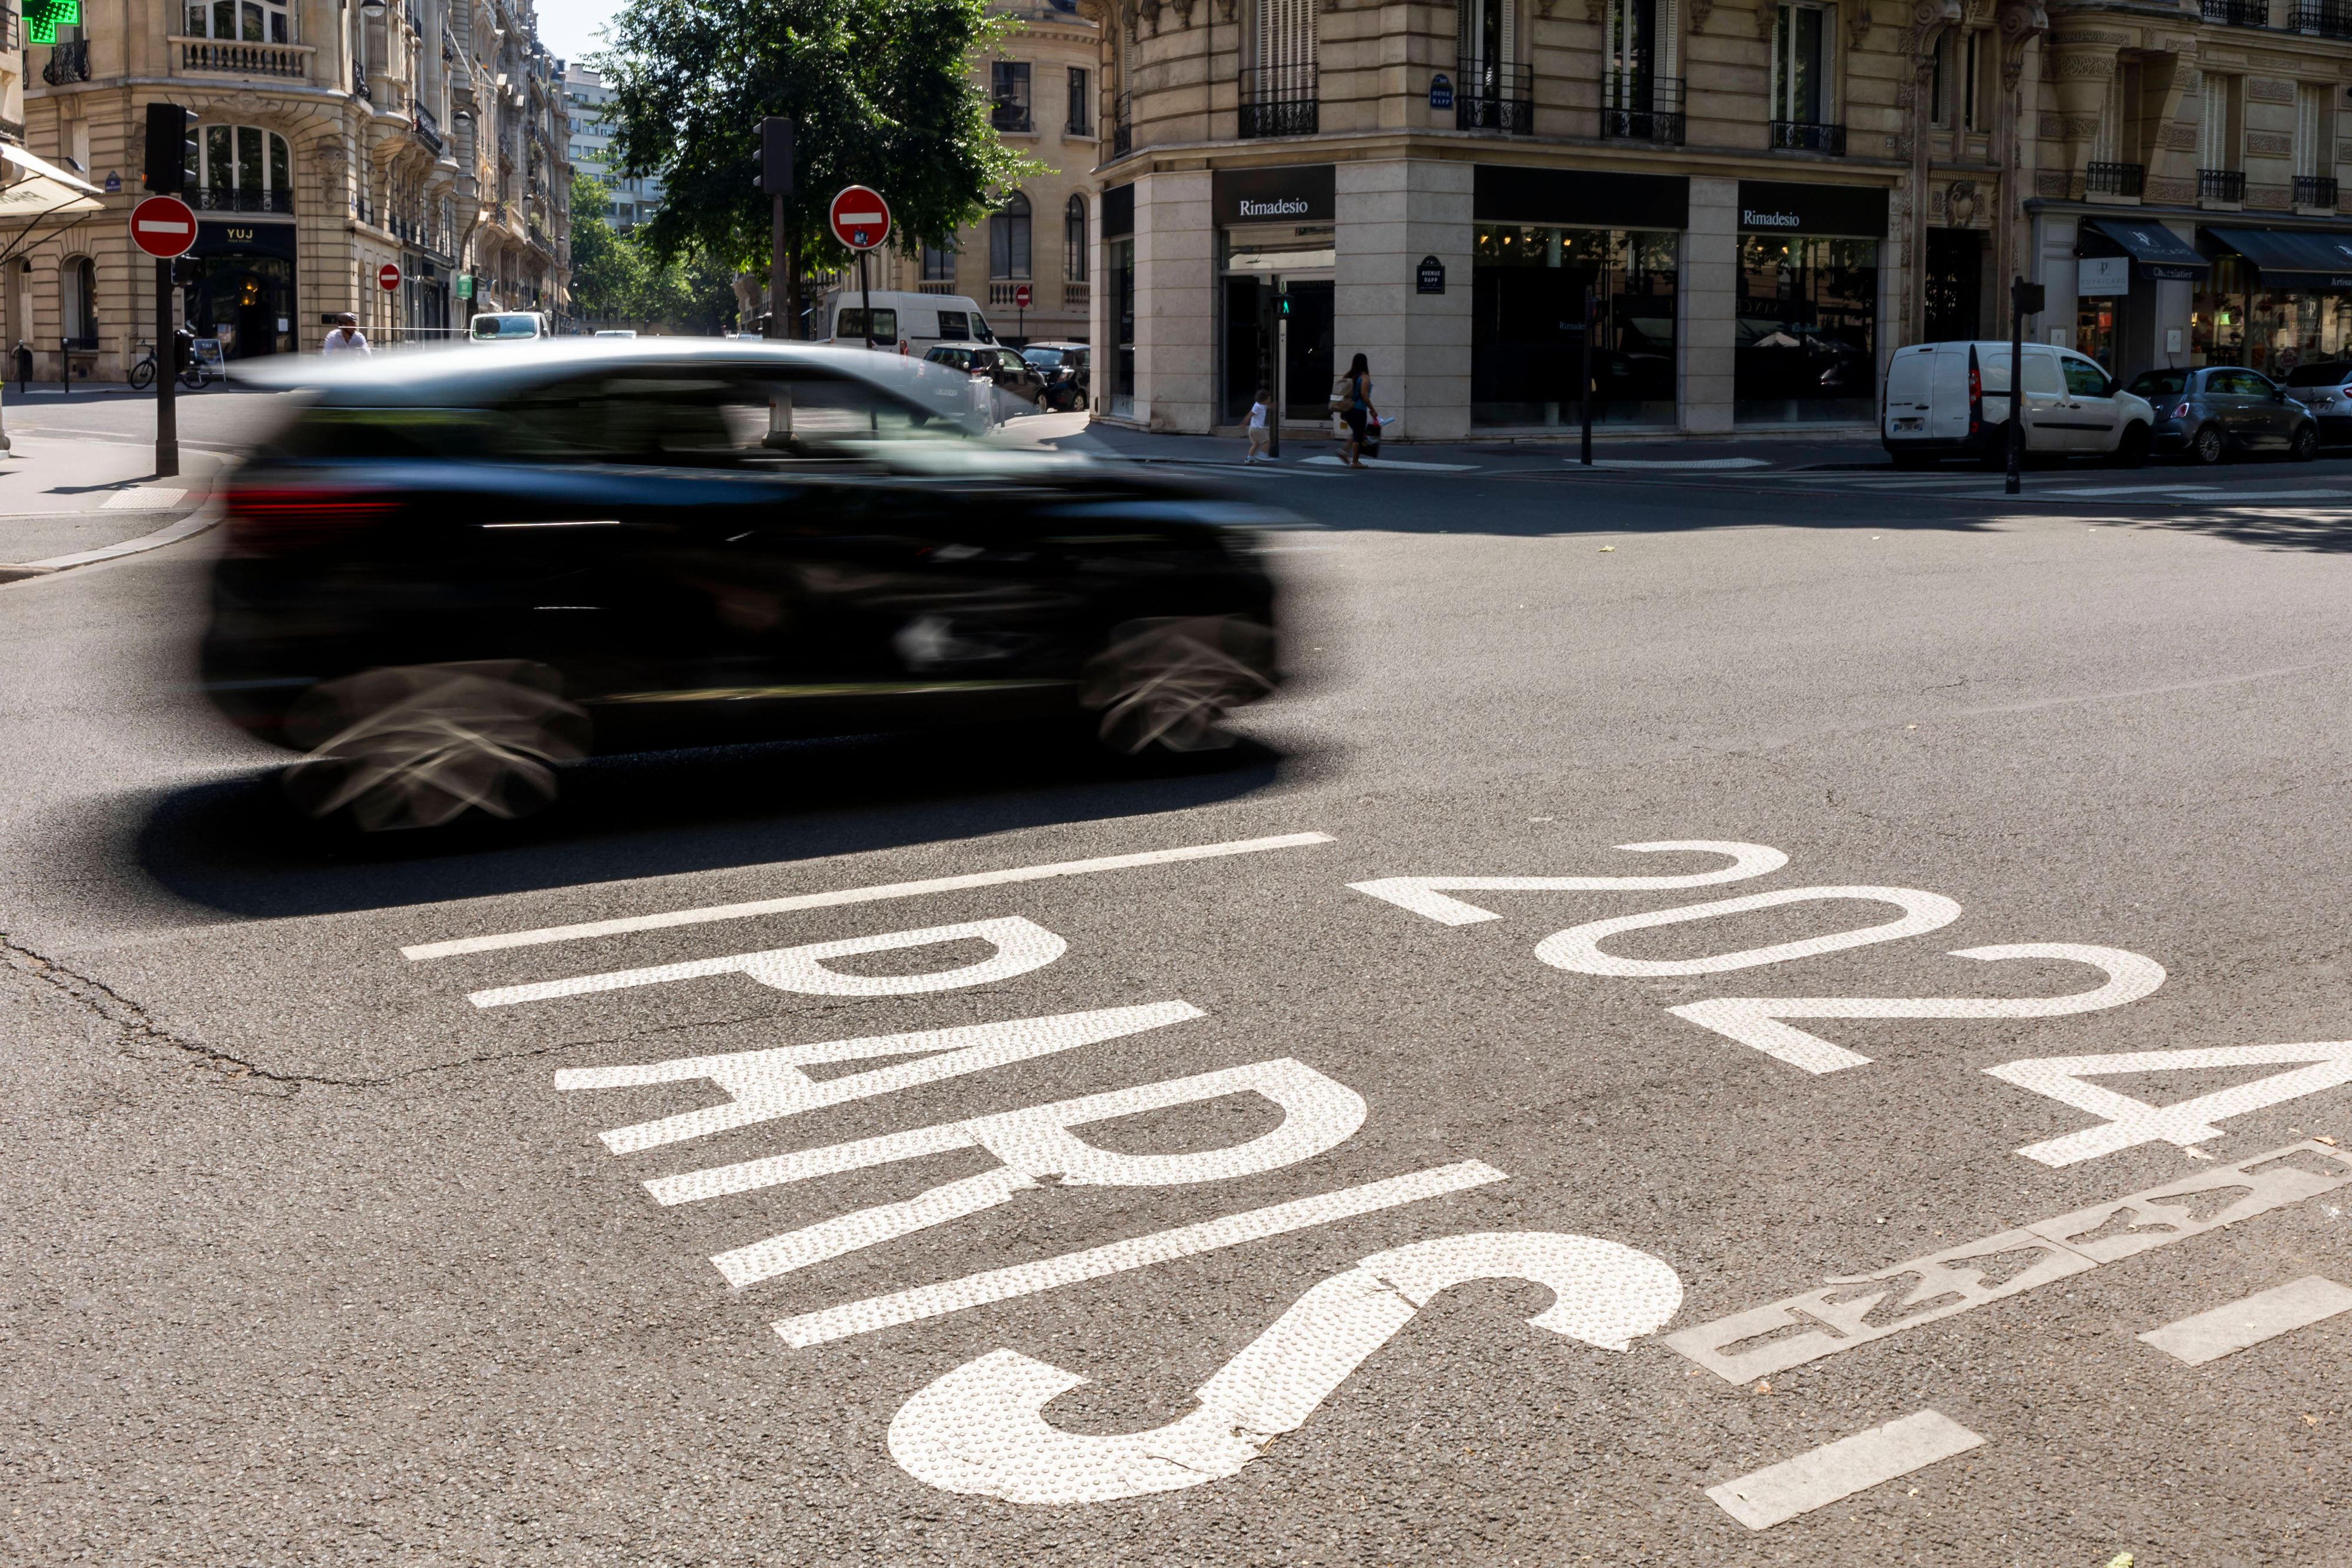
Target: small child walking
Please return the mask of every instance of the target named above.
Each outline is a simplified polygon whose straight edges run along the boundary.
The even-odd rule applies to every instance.
[[[1255,392],[1254,403],[1249,411],[1246,432],[1248,446],[1245,464],[1273,460],[1263,455],[1268,446],[1270,438],[1267,422],[1269,413],[1268,402],[1270,395],[1268,389],[1260,386]]]

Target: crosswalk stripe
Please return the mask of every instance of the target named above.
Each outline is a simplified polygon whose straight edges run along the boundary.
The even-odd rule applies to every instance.
[[[2188,1317],[2136,1337],[2190,1365],[2201,1364],[2352,1310],[2352,1289],[2318,1276],[2311,1276],[2252,1295],[2227,1306]]]
[[[1983,1444],[1983,1437],[1931,1408],[1823,1446],[1708,1490],[1706,1495],[1751,1531],[1761,1531]]]

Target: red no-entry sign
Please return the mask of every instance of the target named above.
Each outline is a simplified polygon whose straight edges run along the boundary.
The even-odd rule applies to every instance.
[[[1016,287],[1013,292],[1013,300],[1017,308],[1024,310],[1029,307],[1033,297],[1031,287],[1026,284]]]
[[[834,197],[829,212],[830,227],[840,243],[856,251],[870,250],[883,244],[890,230],[890,217],[887,204],[879,193],[861,185],[851,185]]]
[[[395,264],[386,263],[380,267],[377,276],[377,280],[381,287],[386,291],[394,291],[399,287],[403,279],[401,268]]]
[[[131,238],[142,251],[161,260],[182,256],[194,246],[198,232],[194,212],[184,202],[173,196],[157,195],[143,199],[133,207],[130,220]]]

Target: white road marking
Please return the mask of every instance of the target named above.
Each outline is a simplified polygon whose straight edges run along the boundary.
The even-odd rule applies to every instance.
[[[2165,486],[2150,484],[2139,484],[2090,488],[2070,488],[2042,492],[2050,495],[2069,497],[2095,497],[2126,496],[2143,496],[2200,497],[2224,493],[2220,486]]]
[[[102,510],[166,510],[177,505],[186,494],[184,488],[135,487],[116,492],[100,504]]]
[[[1662,1343],[1730,1383],[1748,1383],[2114,1261],[2221,1228],[2352,1183],[2352,1161],[2316,1141],[2305,1141],[2095,1206],[1856,1276],[1832,1280],[1822,1289],[1678,1332]]]
[[[1770,466],[1768,460],[1751,457],[1730,457],[1701,460],[1656,460],[1596,459],[1591,467],[1624,470],[1719,470],[1744,469]],[[1584,466],[1580,462],[1571,466]]]
[[[1476,465],[1427,463],[1368,457],[1362,460],[1366,468],[1436,472],[1468,472],[1476,470]],[[1335,467],[1345,466],[1341,458],[1333,455],[1325,455],[1305,459],[1303,465]]]
[[[1011,916],[604,973],[480,990],[468,995],[472,1005],[483,1009],[737,973],[770,988],[805,994],[871,998],[930,993],[1006,979],[1048,965],[1066,951],[1066,940],[1023,916]],[[824,958],[890,951],[971,939],[987,942],[996,950],[990,956],[956,968],[908,975],[866,976],[841,972],[824,964]]]
[[[2190,1365],[2202,1364],[2352,1310],[2352,1289],[2318,1276],[2311,1276],[2252,1295],[2225,1307],[2197,1314],[2136,1336],[2140,1340]]]
[[[826,908],[1154,865],[1254,853],[1334,841],[1331,836],[1318,831],[1283,835],[1139,852],[782,897],[404,946],[402,955],[413,961],[752,917],[809,909]]]
[[[2016,1153],[2055,1168],[2159,1140],[2183,1147],[2226,1134],[2210,1123],[2352,1082],[2352,1040],[2216,1048],[2193,1048],[2018,1061],[1983,1069],[1990,1075],[2102,1118],[2101,1124],[2019,1149]],[[2154,1105],[2085,1081],[2089,1076],[2294,1063],[2302,1067],[2166,1105]]]
[[[896,1034],[608,1067],[560,1070],[553,1080],[557,1091],[611,1089],[706,1079],[730,1095],[729,1102],[600,1134],[612,1154],[625,1154],[936,1082],[1207,1016],[1190,1003],[1176,1001]],[[807,1066],[868,1059],[919,1056],[882,1068],[814,1081],[802,1069]]]
[[[1504,1173],[1478,1161],[1465,1161],[1025,1263],[856,1301],[779,1321],[772,1325],[779,1335],[798,1348],[819,1344],[1260,1239],[1509,1179]]]
[[[1733,863],[1712,871],[1661,876],[1473,877],[1445,876],[1391,877],[1349,884],[1350,888],[1448,925],[1457,926],[1502,918],[1497,913],[1444,895],[1445,891],[1570,892],[1609,891],[1651,891],[1723,883],[1766,874],[1787,865],[1788,855],[1770,847],[1737,841],[1675,841],[1623,844],[1614,847],[1625,852],[1686,852],[1721,854]]]
[[[1800,1456],[1707,1490],[1706,1496],[1751,1531],[1761,1531],[1981,1445],[1985,1439],[1931,1408],[1816,1448]]]
[[[943,1490],[1043,1506],[1106,1501],[1200,1486],[1236,1474],[1282,1435],[1298,1429],[1360,1365],[1394,1336],[1437,1292],[1474,1279],[1522,1279],[1549,1288],[1554,1300],[1529,1325],[1617,1353],[1672,1318],[1683,1297],[1680,1280],[1664,1261],[1619,1243],[1555,1232],[1488,1232],[1440,1238],[1381,1252],[1313,1287],[1197,1391],[1198,1407],[1174,1422],[1147,1431],[1101,1436],[1065,1433],[1043,1415],[1051,1401],[1087,1379],[1003,1348],[964,1364],[918,1392],[898,1413],[887,1432],[891,1457],[910,1475]]]
[[[2058,1017],[2121,1006],[2152,993],[2165,982],[2165,970],[2152,960],[2125,950],[2073,944],[2020,944],[1957,950],[1949,956],[1988,961],[2015,958],[2053,958],[2092,966],[2105,971],[2105,982],[2092,990],[2060,997],[2001,998],[1722,998],[1671,1008],[1669,1012],[1818,1075],[1867,1063],[1873,1059],[1780,1021],[1788,1019],[1972,1019]]]
[[[1572,972],[1619,977],[1680,977],[1752,967],[1904,938],[1937,929],[1958,918],[1962,906],[1944,895],[1919,890],[1885,886],[1818,886],[1782,890],[1590,922],[1554,934],[1537,946],[1535,956],[1544,963]],[[1766,946],[1683,960],[1647,960],[1616,956],[1601,951],[1599,944],[1610,936],[1792,904],[1834,900],[1855,900],[1888,904],[1905,911],[1896,920]]]

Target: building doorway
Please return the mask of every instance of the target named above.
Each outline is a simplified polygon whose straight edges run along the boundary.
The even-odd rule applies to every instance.
[[[1924,336],[1928,342],[1978,339],[1983,329],[1982,304],[1983,238],[1978,231],[1966,229],[1929,229],[1927,238]]]

